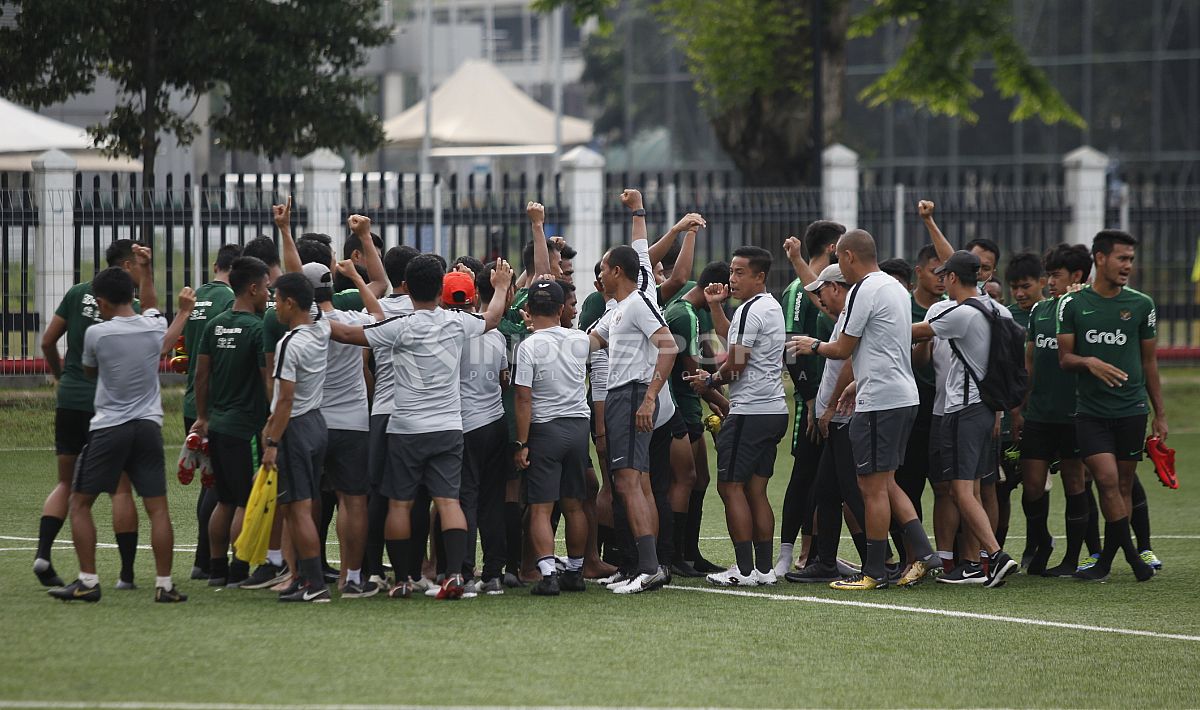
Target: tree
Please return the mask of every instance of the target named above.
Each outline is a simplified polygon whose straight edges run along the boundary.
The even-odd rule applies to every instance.
[[[74,0],[70,2],[12,0],[0,5],[0,14],[13,13],[12,26],[0,28],[0,95],[38,108],[93,90],[100,76],[114,81],[120,92],[118,104],[103,122],[87,127],[96,145],[110,152],[143,160],[143,186],[149,191],[155,184],[154,158],[163,134],[174,136],[183,146],[191,142],[200,128],[191,111],[181,112],[171,106],[173,94],[195,101],[212,91],[225,99],[207,121],[230,148],[265,153],[272,158],[285,153],[305,154],[319,147],[350,147],[363,152],[376,148],[383,138],[379,119],[358,106],[372,86],[352,73],[366,62],[366,49],[385,43],[390,29],[378,25],[379,0],[172,0]]]
[[[813,48],[809,0],[652,0],[652,7],[681,48],[719,142],[750,184],[787,185],[813,181],[818,152],[833,139],[840,118],[845,80],[845,43],[849,37],[869,36],[891,21],[916,26],[895,65],[857,97],[870,105],[903,100],[936,114],[955,116],[970,123],[977,120],[970,103],[983,93],[974,82],[974,70],[987,54],[995,65],[993,79],[1000,94],[1016,99],[1012,121],[1037,117],[1050,124],[1063,121],[1082,126],[1083,121],[1028,58],[1013,37],[1010,0],[876,0],[863,12],[852,18],[849,0],[822,0],[821,46],[823,141],[813,142]],[[543,12],[559,6],[571,7],[576,22],[595,16],[601,19],[602,33],[612,25],[605,14],[619,6],[619,0],[535,0],[534,7]]]

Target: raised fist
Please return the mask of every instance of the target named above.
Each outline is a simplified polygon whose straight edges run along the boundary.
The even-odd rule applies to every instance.
[[[272,205],[272,212],[274,224],[281,230],[288,229],[290,225],[291,210],[292,204],[292,198],[289,194],[285,205]]]
[[[638,190],[634,189],[625,189],[620,196],[621,203],[630,210],[636,210],[644,208],[642,196]]]
[[[790,236],[785,239],[783,246],[784,250],[789,259],[802,258],[802,243],[796,236]]]
[[[918,204],[918,213],[923,219],[927,219],[933,216],[935,204],[931,201],[925,200],[921,200]]]
[[[371,220],[363,215],[354,214],[349,216],[347,223],[353,233],[362,237],[370,233]]]
[[[539,225],[543,224],[545,219],[545,207],[540,203],[530,201],[527,203],[526,210],[527,215],[532,223]]]

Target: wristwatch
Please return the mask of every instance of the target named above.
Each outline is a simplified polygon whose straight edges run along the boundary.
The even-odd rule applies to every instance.
[[[514,440],[511,444],[512,451],[515,453],[524,449],[527,448],[527,443],[519,440]]]
[[[814,341],[811,346],[811,351],[815,354],[819,354],[819,348],[823,341],[815,340]]]
[[[641,208],[633,211],[632,216],[646,218],[646,210],[643,208]]]
[[[265,446],[269,448],[277,448],[279,444],[274,440],[269,437],[265,438]]]

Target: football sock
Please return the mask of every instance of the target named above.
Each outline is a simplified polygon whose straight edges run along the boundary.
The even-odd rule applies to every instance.
[[[64,519],[45,515],[40,518],[38,540],[36,558],[47,562],[47,567],[51,559],[51,552],[53,544],[57,536],[64,524]]]
[[[1101,517],[1092,482],[1085,483],[1085,493],[1088,510],[1088,516],[1085,540],[1090,554],[1102,552],[1102,544],[1100,539],[1099,524]]]
[[[1065,524],[1067,543],[1063,563],[1077,566],[1089,524],[1087,497],[1087,492],[1066,496]]]
[[[210,578],[228,578],[229,574],[229,562],[227,558],[224,556],[210,559],[209,567],[209,571]]]
[[[754,569],[754,552],[752,541],[734,542],[735,562],[739,572],[743,576],[749,576]]]
[[[284,561],[281,550],[269,550],[267,552],[267,562],[277,567],[283,567]]]
[[[638,557],[638,569],[639,573],[648,574],[653,574],[657,573],[659,564],[657,553],[655,536],[651,535],[645,535],[636,539],[635,543]]]
[[[166,576],[155,576],[155,584],[156,588],[160,588],[170,592],[173,588],[172,576],[168,575]]]
[[[537,563],[539,570],[543,577],[549,577],[553,575],[555,571],[555,560],[554,556],[540,557]]]
[[[1039,545],[1046,544],[1051,536],[1048,527],[1049,498],[1044,494],[1034,500],[1022,499],[1022,507],[1027,520],[1027,533],[1031,541]]]
[[[1139,479],[1135,476],[1133,480],[1132,497],[1132,509],[1130,517],[1130,523],[1133,533],[1136,537],[1138,550],[1152,550],[1150,520],[1146,492]]]
[[[99,578],[98,574],[80,572],[78,577],[79,581],[83,583],[83,585],[89,588],[97,586],[99,582]]]
[[[347,570],[346,580],[347,584],[352,583],[357,584],[361,584],[361,569],[354,569],[350,570]]]
[[[132,582],[134,578],[134,565],[136,557],[138,537],[138,531],[115,533],[121,564],[119,579],[125,582]]]
[[[794,543],[782,543],[781,541],[778,559],[781,565],[787,569],[791,569],[794,559],[793,555]],[[817,545],[813,544],[810,549],[815,550]]]
[[[442,535],[445,552],[445,570],[448,575],[461,574],[468,544],[468,532],[464,529],[450,529],[443,531]]]
[[[675,557],[682,561],[686,558],[686,548],[685,543],[687,536],[688,512],[672,512],[673,521],[672,534]]]
[[[866,539],[865,544],[866,552],[861,570],[863,574],[877,580],[887,580],[887,575],[885,562],[888,543],[887,539],[875,540]]]
[[[504,506],[504,516],[506,540],[507,560],[507,572],[514,574],[519,573],[522,550],[522,533],[521,529],[522,521],[521,504],[516,502],[506,502]]]
[[[857,533],[851,533],[852,540],[859,555],[860,561],[866,561],[866,536],[864,532],[859,532]]]
[[[917,559],[921,560],[928,559],[934,552],[919,519],[915,518],[901,526],[904,541],[912,550]],[[905,549],[901,544],[898,549]]]
[[[580,557],[569,557],[568,555],[566,566],[567,571],[576,572],[582,569],[584,558]]]
[[[385,546],[387,553],[395,574],[397,583],[404,581],[407,576],[406,571],[410,569],[412,565],[411,558],[411,539],[385,539]]]
[[[228,580],[231,582],[239,582],[244,580],[248,577],[250,572],[249,567],[249,563],[234,557],[229,566],[229,571]]]
[[[310,558],[298,560],[298,565],[300,569],[302,579],[310,586],[319,589],[324,588],[325,586],[321,557],[319,555]]]
[[[615,544],[615,534],[614,529],[610,526],[598,524],[597,529],[597,547],[602,559],[606,561],[612,556],[613,548]]]
[[[705,491],[693,490],[690,495],[686,526],[685,549],[685,558],[689,560],[695,560],[701,557],[698,545],[703,513],[703,508],[705,496]]]
[[[768,540],[764,541],[755,541],[753,544],[756,568],[759,572],[764,573],[771,571],[774,565],[773,552],[773,540]]]

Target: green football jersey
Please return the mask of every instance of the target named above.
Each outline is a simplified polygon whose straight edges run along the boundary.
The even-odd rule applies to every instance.
[[[1076,373],[1062,371],[1059,364],[1056,314],[1060,299],[1038,301],[1028,313],[1027,342],[1033,345],[1032,370],[1032,386],[1024,412],[1024,417],[1029,420],[1048,423],[1068,423],[1075,411],[1077,379]]]
[[[606,302],[603,294],[597,291],[593,291],[584,300],[579,311],[578,318],[579,328],[585,331],[593,325],[604,313],[606,306]]]
[[[93,413],[96,383],[84,374],[81,358],[86,330],[93,325],[103,321],[89,281],[74,285],[66,293],[54,313],[66,322],[67,349],[62,362],[62,374],[59,380],[56,393],[56,407],[66,409]],[[140,302],[135,298],[133,302],[133,310],[140,313]]]
[[[698,284],[693,280],[688,280],[679,290],[662,304],[663,311],[672,304],[678,301],[693,288]],[[661,284],[659,287],[661,299]]]
[[[1074,352],[1082,357],[1095,357],[1124,371],[1129,378],[1121,387],[1109,387],[1089,373],[1078,373],[1076,413],[1113,419],[1148,413],[1145,379],[1141,358],[1141,341],[1156,339],[1156,312],[1153,300],[1149,296],[1126,286],[1112,298],[1102,297],[1090,288],[1060,298],[1057,314],[1057,333],[1075,335]]]
[[[936,389],[936,380],[933,366],[932,359],[924,365],[919,367],[914,365],[913,370],[914,376],[919,387],[928,391],[932,391]],[[912,323],[923,323],[926,319],[928,308],[921,306],[913,295],[911,298],[912,316]],[[940,300],[945,300],[946,296],[943,294]]]
[[[679,347],[679,353],[675,359],[670,376],[670,389],[677,407],[684,418],[685,422],[696,424],[701,421],[703,412],[701,398],[683,378],[684,369],[684,356],[690,356],[699,362],[700,356],[700,348],[701,322],[696,308],[686,300],[681,299],[673,302],[665,309],[664,316],[668,326]]]
[[[197,358],[193,354],[200,342],[208,321],[231,307],[235,298],[232,288],[226,283],[219,281],[211,281],[201,286],[195,293],[196,302],[193,310],[184,326],[183,335],[185,350],[189,357],[183,405],[183,417],[191,419],[196,418],[195,399],[193,383]]]
[[[1027,330],[1029,329],[1029,323],[1033,308],[1027,311],[1015,303],[1007,307],[1013,318],[1016,323]],[[1034,304],[1034,308],[1039,303],[1043,301],[1039,301]]]
[[[262,335],[264,352],[273,355],[278,342],[288,331],[287,327],[278,320],[273,301],[263,315]],[[357,289],[348,289],[333,294],[331,303],[335,309],[349,311],[361,311],[364,307],[362,297]]]
[[[832,331],[833,323],[824,313],[805,293],[799,279],[795,279],[784,292],[782,302],[785,324],[785,332],[788,337],[795,335],[805,335],[827,341]],[[798,374],[793,375],[797,399],[802,402],[810,400],[816,396],[824,369],[825,358],[815,355],[808,355],[794,359],[798,367]],[[792,356],[784,356],[790,360]]]
[[[262,334],[263,322],[258,315],[244,311],[226,310],[208,320],[193,359],[206,354],[210,359],[210,370],[208,408],[210,430],[243,439],[251,439],[262,429],[269,412],[261,370],[265,365]]]

